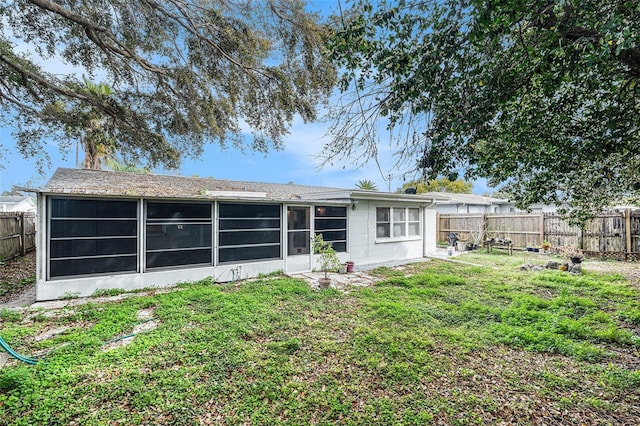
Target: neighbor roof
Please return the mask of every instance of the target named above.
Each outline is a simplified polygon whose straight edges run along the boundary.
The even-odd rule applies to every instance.
[[[5,204],[17,204],[27,199],[31,197],[27,196],[0,196],[0,203]]]
[[[95,170],[59,168],[40,192],[50,194],[63,194],[166,198],[182,199],[186,198],[203,199],[263,199],[283,201],[300,200],[331,200],[347,202],[352,198],[377,198],[383,194],[397,198],[419,198],[422,202],[430,197],[410,196],[402,194],[388,194],[375,191],[365,191],[303,185],[224,180],[208,178],[132,173]]]
[[[480,195],[472,194],[440,192],[429,192],[422,195],[438,195],[445,198],[447,201],[438,204],[454,204],[477,205],[497,205],[510,203],[508,200]]]

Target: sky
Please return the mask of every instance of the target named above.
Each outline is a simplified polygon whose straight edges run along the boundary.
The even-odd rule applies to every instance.
[[[348,162],[320,167],[319,155],[321,155],[323,146],[331,140],[327,133],[330,123],[324,122],[304,123],[298,117],[292,125],[289,135],[284,139],[285,147],[280,151],[272,151],[266,155],[249,151],[243,153],[231,148],[222,149],[216,144],[207,145],[201,157],[196,159],[186,158],[179,169],[168,171],[155,168],[154,173],[177,174],[187,176],[212,177],[218,179],[253,181],[275,183],[289,183],[346,188],[354,188],[357,182],[364,179],[372,180],[380,191],[396,191],[404,182],[403,177],[410,180],[413,176],[402,176],[398,171],[393,169],[392,147],[383,140],[379,149],[380,170],[372,160],[363,167],[358,168]],[[0,149],[3,149],[0,167],[0,193],[11,189],[13,185],[35,188],[43,186],[58,167],[74,168],[76,164],[76,151],[61,153],[55,143],[47,144],[45,148],[52,162],[40,174],[33,159],[23,157],[16,152],[14,139],[11,135],[12,127],[0,128]],[[337,9],[337,1],[314,0],[311,5],[326,14]],[[56,73],[70,72],[69,67],[58,59],[50,59],[47,64],[47,70]],[[473,192],[479,194],[492,191],[483,181],[474,182]],[[81,149],[78,159],[82,162],[83,154]],[[391,181],[386,180],[391,174]]]
[[[196,159],[186,157],[178,170],[169,170],[155,169],[153,173],[176,174],[188,176],[211,177],[221,179],[279,183],[290,183],[341,188],[354,188],[358,181],[368,179],[375,182],[379,191],[396,191],[405,181],[398,171],[392,168],[394,161],[390,149],[380,149],[378,159],[385,178],[381,174],[375,162],[371,161],[360,169],[346,162],[322,167],[318,158],[325,143],[330,142],[330,137],[326,134],[329,123],[303,123],[298,118],[294,123],[281,151],[272,151],[266,155],[249,151],[242,153],[232,148],[222,149],[217,145],[207,145],[202,156]],[[33,160],[14,153],[15,142],[11,136],[11,127],[0,128],[0,138],[3,147],[8,150],[3,153],[3,163],[0,169],[0,192],[7,191],[14,185],[38,189],[45,184],[58,167],[74,168],[76,164],[76,151],[61,153],[55,143],[48,144],[45,149],[51,158],[51,164],[39,173]],[[473,192],[479,194],[490,191],[482,182],[475,182]],[[81,147],[78,159],[82,162],[83,156]],[[391,183],[384,179],[391,173]],[[404,176],[409,181],[412,176]]]

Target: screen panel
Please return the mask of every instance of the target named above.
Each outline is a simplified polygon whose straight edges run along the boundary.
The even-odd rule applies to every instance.
[[[137,200],[87,199],[54,197],[49,200],[48,216],[49,230],[48,236],[49,256],[49,278],[69,276],[100,274],[119,272],[136,272],[138,268],[138,249]]]
[[[150,202],[146,202],[146,245],[145,264],[147,269],[164,267],[208,264],[212,264],[213,229],[212,224],[212,206],[210,202],[205,203],[185,202]]]
[[[278,204],[221,203],[218,207],[219,224],[218,239],[218,259],[219,263],[259,260],[276,259],[281,258],[281,229],[282,223],[281,216],[282,206]]]

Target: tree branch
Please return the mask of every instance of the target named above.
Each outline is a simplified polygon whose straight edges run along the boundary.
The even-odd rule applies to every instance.
[[[144,0],[146,4],[158,11],[175,22],[188,32],[216,50],[223,58],[244,71],[250,76],[255,78],[252,71],[270,79],[275,79],[274,77],[262,69],[246,65],[236,60],[218,44],[213,42],[210,38],[205,37],[196,30],[196,26],[189,17],[183,6],[174,1],[170,1],[182,14],[187,23],[183,22],[183,20],[163,7],[157,2],[153,0]]]
[[[104,27],[100,26],[91,21],[88,20],[83,17],[72,12],[57,4],[47,0],[27,0],[37,6],[41,8],[49,11],[53,13],[61,16],[86,28],[90,28],[95,31],[103,32],[108,30]]]

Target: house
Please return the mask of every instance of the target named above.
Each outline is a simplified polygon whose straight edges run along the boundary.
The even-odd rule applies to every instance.
[[[358,266],[414,260],[429,254],[436,249],[436,211],[434,206],[439,197],[347,189],[237,181],[104,171],[67,169],[56,170],[49,182],[38,192],[39,223],[37,277],[37,300],[57,299],[67,295],[88,296],[101,289],[119,288],[130,290],[151,287],[160,287],[212,277],[216,282],[227,282],[281,270],[290,273],[310,271],[318,267],[309,243],[314,234],[322,234],[325,241],[331,242],[342,262],[353,261]]]
[[[0,196],[0,212],[36,212],[36,205],[32,197],[28,196]]]
[[[429,196],[439,195],[446,198],[446,201],[438,202],[436,209],[438,213],[447,214],[489,213],[497,213],[508,212],[513,205],[508,200],[474,194],[458,193],[434,192],[424,193]]]
[[[503,213],[526,212],[516,207],[514,202],[510,200],[480,195],[475,194],[436,192],[429,192],[422,195],[446,197],[446,201],[438,202],[436,208],[439,214],[463,214],[486,213]],[[527,211],[534,212],[556,212],[556,207],[539,203],[531,205]]]

